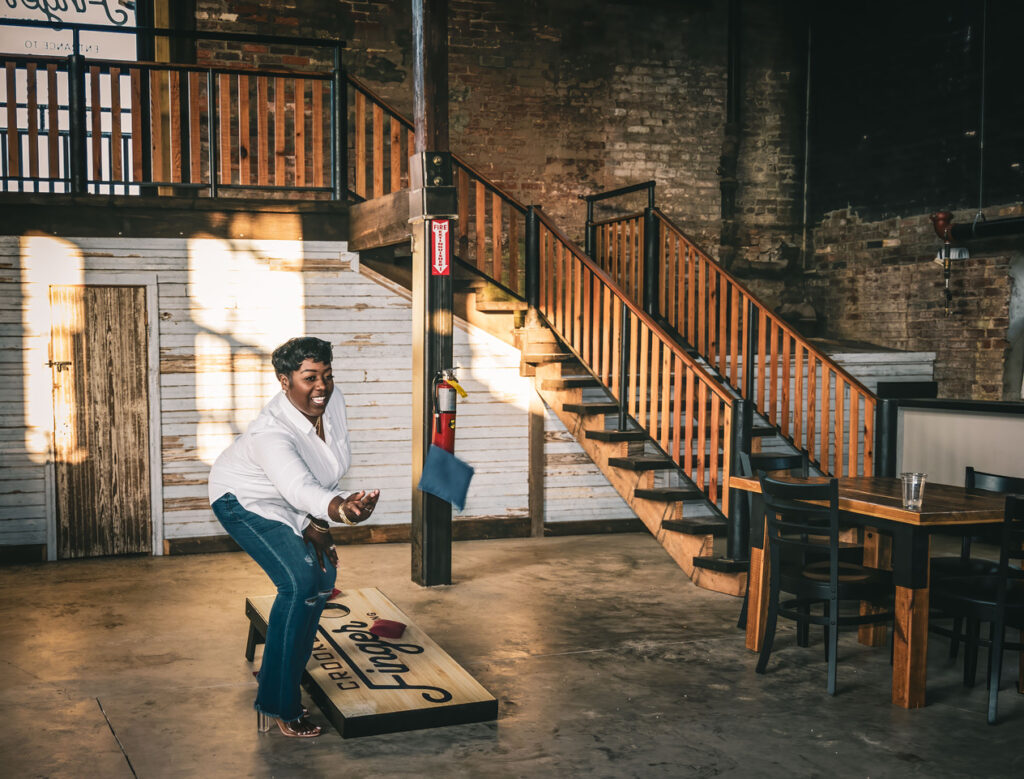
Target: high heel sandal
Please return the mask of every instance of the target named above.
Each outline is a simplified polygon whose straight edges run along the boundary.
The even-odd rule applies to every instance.
[[[309,714],[309,710],[304,706],[302,706],[300,718],[306,718]],[[258,683],[259,680],[259,670],[251,672]],[[269,725],[265,728],[260,728],[260,732],[267,732],[271,726]],[[259,721],[258,724],[259,727]]]
[[[307,720],[304,715],[298,719],[291,722],[286,722],[281,719],[267,715],[257,711],[257,723],[258,731],[262,733],[270,731],[275,722],[282,734],[287,737],[298,738],[315,738],[322,734],[323,728],[319,725],[314,725]]]

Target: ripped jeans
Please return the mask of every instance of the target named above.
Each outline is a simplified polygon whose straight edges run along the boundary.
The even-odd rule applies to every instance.
[[[289,525],[262,517],[243,508],[232,493],[227,493],[212,504],[212,508],[219,521],[232,538],[263,568],[277,588],[277,595],[269,616],[255,708],[261,713],[288,721],[299,719],[302,711],[300,685],[303,671],[310,657],[320,616],[335,583],[336,569],[325,560],[327,571],[321,571],[314,550]]]

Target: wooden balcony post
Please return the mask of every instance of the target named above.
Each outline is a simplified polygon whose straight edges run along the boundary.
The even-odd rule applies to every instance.
[[[217,185],[219,169],[218,148],[217,138],[219,130],[219,124],[217,110],[217,79],[212,68],[207,71],[207,103],[208,125],[208,153],[209,175],[210,197],[217,197]],[[260,108],[265,111],[265,106]]]
[[[68,56],[69,106],[69,139],[70,175],[71,193],[76,194],[86,194],[88,185],[86,127],[85,82],[85,59],[77,50],[78,34],[75,30],[75,53]]]

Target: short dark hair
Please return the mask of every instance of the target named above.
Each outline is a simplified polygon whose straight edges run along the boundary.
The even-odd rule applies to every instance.
[[[296,337],[289,340],[274,350],[271,357],[272,363],[276,374],[289,375],[299,369],[304,360],[311,359],[316,362],[327,364],[332,362],[333,354],[331,344],[327,341],[314,337]]]

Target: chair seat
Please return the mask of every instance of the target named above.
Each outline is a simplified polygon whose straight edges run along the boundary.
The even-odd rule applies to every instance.
[[[997,574],[998,562],[984,559],[976,559],[972,558],[965,561],[958,557],[942,557],[932,559],[930,563],[930,573],[932,581],[956,577],[973,576],[988,576]]]
[[[837,596],[839,600],[861,600],[873,602],[881,602],[891,599],[892,591],[892,572],[841,561],[839,562],[838,591]],[[783,591],[792,593],[805,598],[820,599],[828,599],[830,587],[829,572],[829,562],[825,560],[806,564],[796,572],[783,571],[780,578],[780,587]]]
[[[885,577],[877,576],[879,570],[840,560],[838,564],[838,579],[840,583],[866,582],[874,580],[882,581]],[[830,578],[830,565],[827,560],[809,564],[801,571],[804,577],[817,581],[829,582]]]
[[[964,615],[990,622],[989,612],[994,613],[997,607],[997,576],[962,576],[937,581],[932,587],[930,597],[932,606],[951,616]],[[1024,628],[1024,579],[1007,582],[1006,624],[1010,626]]]

